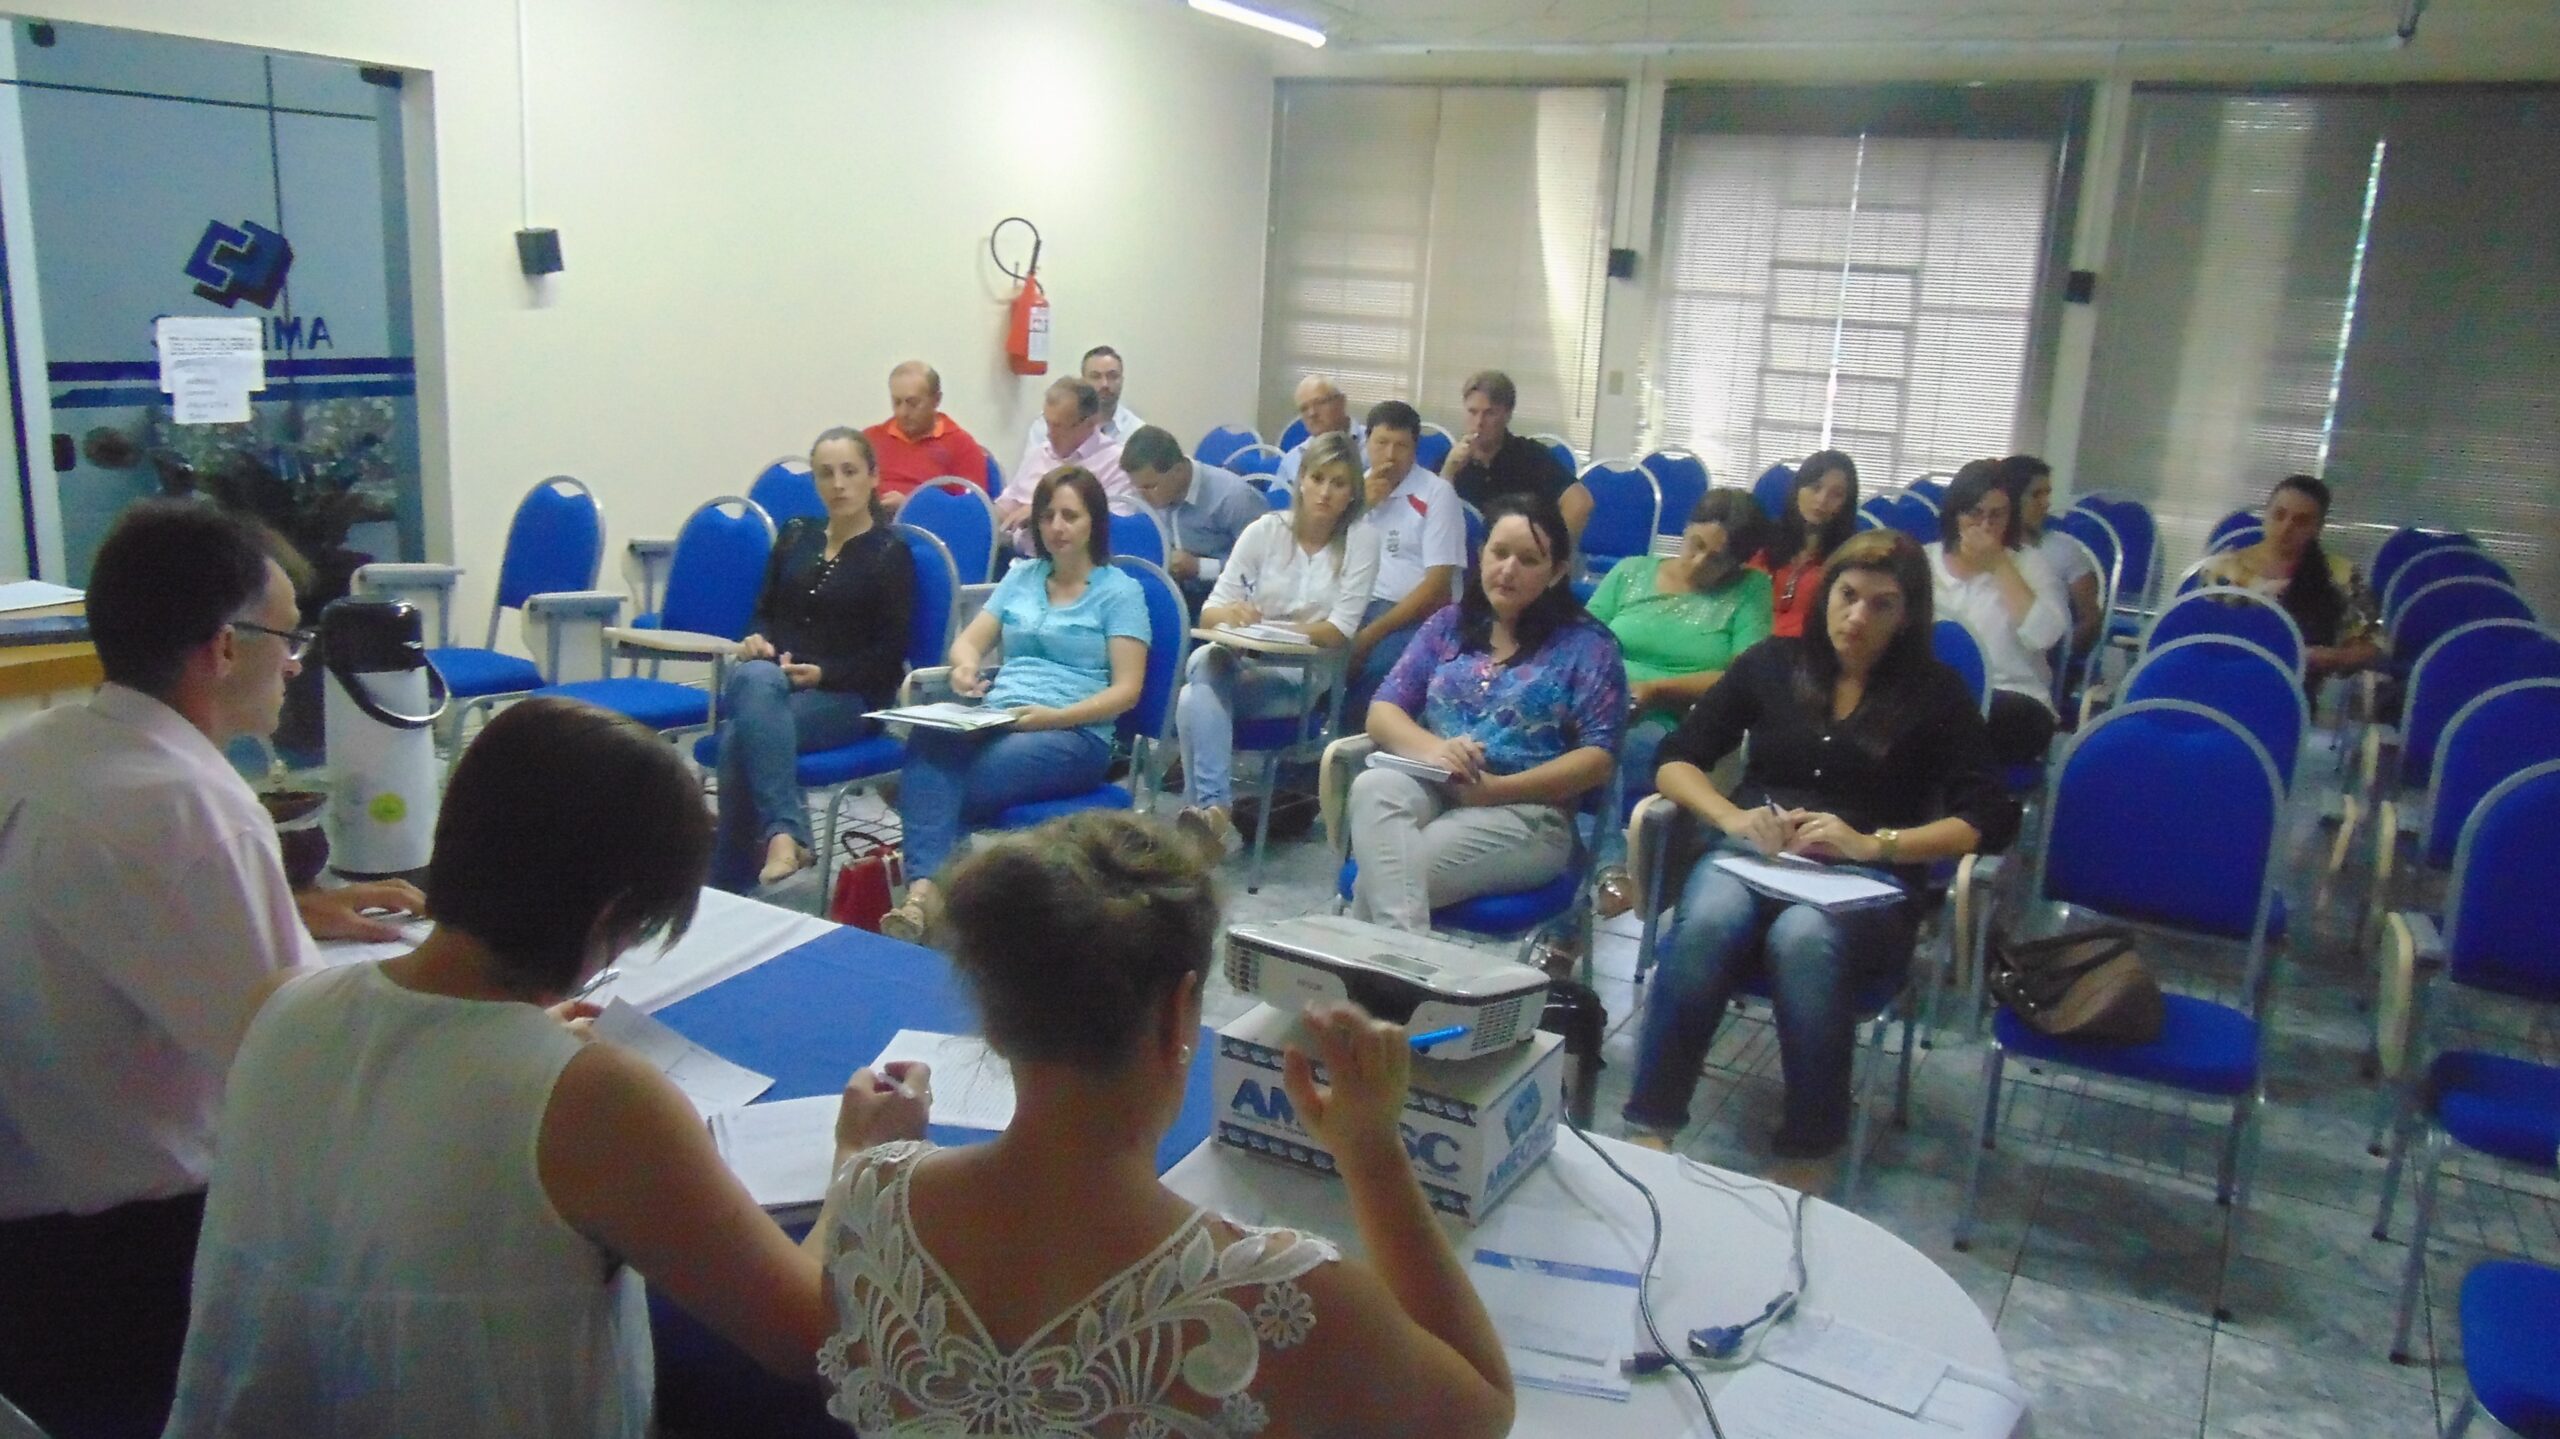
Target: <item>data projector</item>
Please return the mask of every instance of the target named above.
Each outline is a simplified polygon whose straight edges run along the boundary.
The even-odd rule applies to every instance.
[[[1531,1038],[1543,1013],[1547,978],[1541,971],[1463,944],[1338,916],[1308,916],[1271,923],[1235,925],[1227,931],[1226,977],[1236,990],[1292,1014],[1309,1002],[1350,999],[1371,1014],[1418,1032],[1464,1025],[1467,1032],[1427,1050],[1428,1059],[1454,1061],[1500,1052]]]

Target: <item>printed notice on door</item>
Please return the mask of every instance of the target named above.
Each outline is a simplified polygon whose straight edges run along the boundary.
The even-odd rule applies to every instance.
[[[154,323],[160,389],[169,395],[173,419],[180,424],[238,423],[250,419],[250,393],[265,389],[264,356],[259,324],[255,317],[195,317],[163,316]]]

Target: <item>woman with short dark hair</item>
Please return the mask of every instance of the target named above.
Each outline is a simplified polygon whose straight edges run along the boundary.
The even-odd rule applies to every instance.
[[[1976,460],[1963,465],[1949,485],[1941,506],[1943,525],[1952,538],[1925,547],[1938,617],[1960,621],[1981,651],[1991,688],[1988,721],[1993,752],[2004,764],[2040,764],[2056,730],[2051,651],[2070,632],[2071,600],[2058,575],[2037,551],[2020,549],[2020,522],[1996,461]]]
[[[935,874],[959,844],[968,825],[985,823],[1011,805],[1088,791],[1103,783],[1111,758],[1115,721],[1140,699],[1152,631],[1140,583],[1111,563],[1106,492],[1093,472],[1069,465],[1041,478],[1034,490],[1029,527],[1036,558],[1010,568],[981,611],[950,645],[950,683],[954,694],[1014,713],[1011,725],[966,733],[918,726],[911,735],[898,795],[909,887],[903,903],[883,917],[882,932],[921,943],[933,931],[940,904]],[[991,677],[982,671],[999,642],[1001,663]]]
[[[780,1375],[807,1375],[829,1323],[814,1254],[795,1245],[756,1204],[717,1153],[692,1103],[649,1061],[563,1021],[594,1009],[565,1002],[620,952],[683,932],[693,915],[713,836],[691,769],[660,737],[632,720],[566,699],[532,698],[498,714],[466,749],[443,801],[429,876],[436,927],[415,950],[392,959],[284,975],[250,1025],[230,1074],[170,1435],[648,1434],[655,1400],[643,1279]],[[838,1118],[838,1154],[923,1130],[920,1068],[886,1081],[858,1072]]]
[[[1750,562],[1771,576],[1773,587],[1773,634],[1786,638],[1801,635],[1820,598],[1822,570],[1830,555],[1853,534],[1860,490],[1856,464],[1844,451],[1824,450],[1807,456],[1800,464],[1765,549]]]
[[[1498,1337],[1413,1174],[1398,1131],[1411,1058],[1405,1032],[1346,1005],[1311,1008],[1277,1076],[1299,1121],[1347,1187],[1367,1260],[1344,1260],[1332,1241],[1296,1230],[1253,1228],[1195,1208],[1157,1179],[1155,1151],[1185,1102],[1219,916],[1207,853],[1162,824],[1127,813],[1089,811],[991,841],[950,871],[945,905],[954,963],[978,1001],[988,1046],[1012,1068],[1018,1102],[1011,1124],[991,1142],[952,1149],[892,1142],[839,1165],[818,1231],[837,1328],[818,1353],[830,1411],[869,1439],[955,1434],[1207,1435],[1361,1433],[1494,1437],[1513,1419],[1512,1382]]]
[[[1914,921],[1911,901],[1836,913],[1764,894],[1712,861],[1720,855],[1798,854],[1841,864],[1917,892],[1929,863],[2006,845],[2016,828],[2016,809],[2001,790],[1973,695],[1931,651],[1932,591],[1927,560],[1908,536],[1878,530],[1849,539],[1826,564],[1816,622],[1802,638],[1772,638],[1739,658],[1661,747],[1658,789],[1707,828],[1716,846],[1689,871],[1643,1015],[1636,1074],[1623,1116],[1640,1141],[1662,1148],[1686,1124],[1689,1100],[1727,1004],[1754,975],[1763,975],[1774,1002],[1785,1082],[1783,1120],[1771,1147],[1784,1161],[1828,1161],[1849,1135],[1856,993],[1909,961]],[[1747,739],[1749,755],[1740,785],[1727,797],[1706,772]]]

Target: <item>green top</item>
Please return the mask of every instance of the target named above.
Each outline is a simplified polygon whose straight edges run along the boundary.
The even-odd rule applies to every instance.
[[[1711,592],[1663,594],[1656,587],[1661,557],[1642,555],[1624,559],[1607,572],[1587,608],[1613,632],[1623,649],[1630,684],[1725,670],[1740,653],[1771,635],[1774,591],[1767,573],[1742,568]],[[1678,719],[1678,706],[1656,706],[1644,713]]]

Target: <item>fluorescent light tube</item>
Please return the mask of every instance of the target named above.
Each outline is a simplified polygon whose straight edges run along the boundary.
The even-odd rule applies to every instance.
[[[1228,0],[1188,0],[1190,8],[1317,48],[1325,46],[1326,36],[1321,30],[1271,15]]]

